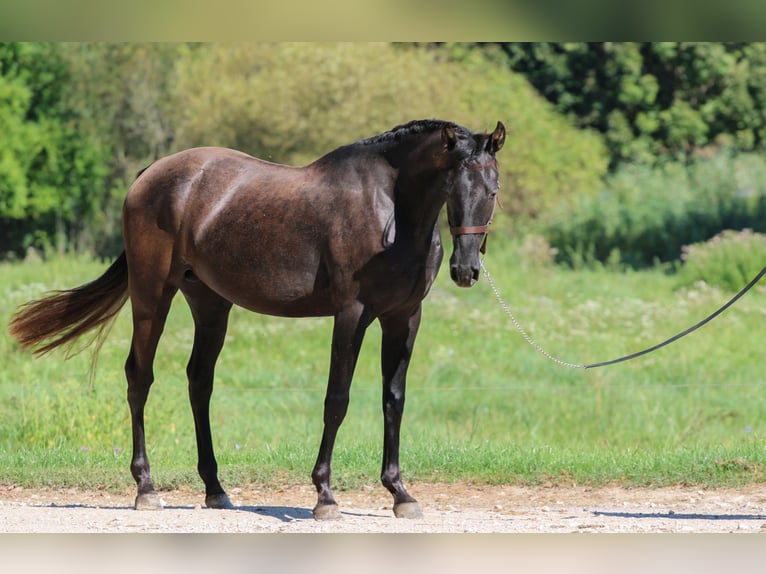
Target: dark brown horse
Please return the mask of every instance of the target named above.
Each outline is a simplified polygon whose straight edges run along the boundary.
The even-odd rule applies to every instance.
[[[449,272],[456,285],[468,288],[479,279],[480,254],[499,189],[496,153],[504,145],[505,129],[501,122],[491,134],[476,134],[451,122],[424,120],[401,125],[388,132],[336,149],[306,167],[290,167],[262,161],[237,151],[218,148],[189,149],[159,160],[140,173],[127,195],[123,211],[124,253],[94,282],[23,305],[11,321],[11,331],[21,344],[41,354],[71,342],[92,328],[102,329],[97,340],[102,342],[106,328],[129,297],[132,305],[133,337],[125,367],[133,440],[131,471],[137,485],[136,509],[150,509],[162,507],[151,480],[144,435],[144,407],[152,383],[155,353],[173,297],[180,290],[190,306],[196,331],[187,371],[198,449],[198,470],[206,488],[207,507],[230,508],[230,502],[218,480],[208,415],[216,362],[223,345],[232,303],[255,312],[290,317],[334,316],[329,378],[324,407],[324,430],[312,478],[318,494],[314,515],[318,520],[340,516],[330,485],[332,453],[336,435],[347,411],[350,384],[365,331],[375,318],[381,324],[384,436],[381,482],[393,495],[395,516],[416,517],[422,513],[401,482],[399,458],[400,427],[405,399],[405,379],[421,317],[421,305],[438,272],[443,255],[437,216],[445,202],[454,240]]]

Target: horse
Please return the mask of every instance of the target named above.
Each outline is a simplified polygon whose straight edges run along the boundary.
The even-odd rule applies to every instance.
[[[100,277],[82,286],[52,293],[19,306],[9,327],[20,346],[39,356],[61,346],[71,346],[81,335],[94,330],[95,356],[120,308],[131,299],[133,333],[125,368],[132,433],[131,473],[137,485],[136,510],[163,508],[151,478],[145,442],[144,407],[154,378],[153,360],[172,300],[179,290],[190,307],[194,325],[193,346],[186,370],[196,437],[199,474],[205,486],[205,504],[209,509],[233,507],[220,483],[210,429],[209,410],[216,362],[224,342],[230,310],[234,304],[257,313],[286,317],[333,316],[331,358],[324,405],[323,432],[311,478],[318,494],[313,514],[317,520],[340,518],[340,511],[331,489],[331,460],[337,432],[346,415],[353,372],[367,327],[377,318],[382,332],[381,361],[384,428],[381,480],[392,496],[395,517],[421,518],[420,504],[405,490],[400,471],[399,448],[407,372],[421,318],[422,303],[433,284],[444,258],[438,216],[445,203],[453,245],[449,266],[451,278],[458,287],[470,287],[479,280],[480,259],[500,188],[496,155],[505,142],[506,130],[500,121],[492,133],[475,133],[451,121],[416,120],[336,149],[305,166],[294,167],[261,160],[235,150],[218,147],[192,148],[163,157],[138,173],[125,198],[122,214],[124,250]]]

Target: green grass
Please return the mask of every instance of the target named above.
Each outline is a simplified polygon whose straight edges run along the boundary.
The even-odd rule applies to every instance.
[[[758,287],[710,325],[669,347],[635,361],[588,371],[564,369],[550,362],[525,343],[498,305],[484,280],[471,290],[459,290],[443,272],[424,306],[424,318],[410,372],[402,444],[402,469],[406,481],[472,481],[482,483],[674,484],[731,485],[764,481],[766,414],[761,354],[766,342],[766,287]],[[130,336],[129,308],[125,308],[101,352],[94,388],[88,388],[89,352],[66,359],[57,353],[38,360],[18,350],[3,329],[0,344],[0,482],[27,485],[57,484],[121,489],[133,485],[129,472],[130,432],[122,368]],[[329,357],[330,319],[291,320],[259,316],[235,308],[218,369],[211,416],[222,479],[225,485],[307,483],[321,435],[322,407]],[[679,288],[677,278],[658,269],[638,272],[578,270],[526,265],[515,245],[493,238],[486,264],[520,321],[544,348],[569,362],[586,363],[607,360],[655,344],[703,318],[732,294],[701,284]],[[191,319],[182,298],[178,296],[159,347],[146,419],[149,454],[156,483],[164,488],[183,483],[202,488],[195,470],[195,447],[184,370],[192,339]],[[369,330],[353,385],[349,413],[339,435],[333,467],[336,489],[377,483],[382,445],[378,327]],[[47,263],[0,264],[0,322],[6,324],[15,306],[50,289],[73,286],[97,277],[107,265],[81,258],[65,258]]]

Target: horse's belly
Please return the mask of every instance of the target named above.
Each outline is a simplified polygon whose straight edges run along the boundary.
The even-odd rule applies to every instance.
[[[310,317],[334,315],[334,309],[328,292],[312,292],[308,293],[300,291],[283,290],[276,292],[258,289],[251,295],[233,296],[230,300],[236,304],[253,312],[286,317]]]
[[[306,272],[300,273],[293,269],[272,270],[266,274],[254,273],[232,269],[232,270],[213,272],[195,271],[201,280],[220,295],[235,304],[252,311],[265,314],[290,317],[331,316],[334,312],[329,287],[319,274]]]

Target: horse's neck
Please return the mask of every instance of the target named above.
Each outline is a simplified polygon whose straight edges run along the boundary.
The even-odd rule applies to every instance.
[[[434,220],[437,216],[446,199],[446,194],[444,189],[445,175],[444,169],[436,163],[435,158],[438,151],[431,135],[431,140],[414,142],[407,157],[402,161],[397,182],[397,188],[400,193],[402,201],[406,204],[408,209],[420,219]]]
[[[358,147],[346,148],[343,153],[355,154],[360,152],[369,157],[374,156],[385,165],[386,170],[393,168],[396,172],[392,194],[394,201],[398,233],[404,233],[419,242],[427,243],[431,241],[439,213],[446,199],[443,170],[435,164],[434,158],[440,144],[439,133],[420,133],[404,139],[395,141],[383,141]]]
[[[421,177],[408,179],[406,173],[400,173],[395,190],[395,206],[397,221],[397,229],[407,235],[418,244],[429,245],[432,238],[439,214],[446,200],[446,195],[436,177],[426,178]]]

